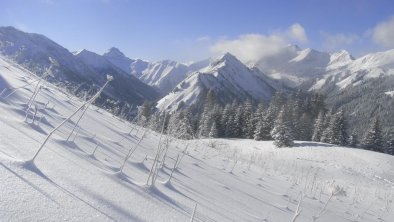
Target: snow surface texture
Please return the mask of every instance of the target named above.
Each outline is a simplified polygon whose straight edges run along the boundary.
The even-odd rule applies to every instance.
[[[249,98],[255,99],[257,101],[268,101],[271,97],[278,87],[267,77],[258,70],[256,69],[251,69],[247,67],[235,57],[228,53],[213,61],[210,65],[191,74],[174,88],[173,91],[159,101],[157,107],[162,110],[175,111],[182,102],[188,106],[195,103],[200,99],[203,98],[203,92],[207,92],[208,88],[214,90],[219,101],[225,103],[231,103],[236,98],[240,100],[245,100]]]
[[[298,141],[295,148],[276,149],[270,141],[260,142],[251,140],[221,139],[185,141],[173,140],[168,151],[168,156],[154,188],[145,185],[155,152],[158,145],[159,134],[149,131],[141,146],[128,161],[123,174],[117,173],[127,152],[142,136],[144,129],[137,128],[129,135],[130,128],[134,126],[96,107],[90,107],[81,121],[77,136],[69,142],[65,141],[78,115],[56,133],[37,158],[36,165],[26,164],[25,160],[31,159],[48,132],[77,108],[82,102],[63,93],[53,86],[46,84],[37,97],[38,115],[41,119],[40,124],[23,122],[26,104],[34,89],[34,84],[18,89],[15,93],[7,97],[12,90],[3,91],[0,106],[0,221],[189,221],[196,203],[195,221],[292,221],[300,199],[300,214],[297,221],[391,221],[394,216],[393,200],[394,196],[394,156],[362,150],[332,146],[328,144]],[[21,87],[37,78],[18,66],[0,57],[0,87]],[[187,144],[188,148],[170,183],[165,183],[168,179],[177,156],[184,150]],[[97,143],[100,147],[92,155]],[[47,109],[43,108],[48,101]]]

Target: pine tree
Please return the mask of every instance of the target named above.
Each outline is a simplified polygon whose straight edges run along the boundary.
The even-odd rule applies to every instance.
[[[290,147],[294,144],[291,127],[289,125],[288,121],[286,120],[285,111],[286,110],[282,109],[279,114],[278,117],[275,122],[274,127],[271,133],[271,135],[274,140],[274,144],[278,147]]]
[[[312,137],[313,131],[313,121],[309,114],[305,112],[301,117],[298,122],[297,127],[298,136],[298,140],[306,141],[310,141]]]
[[[314,125],[314,129],[312,137],[312,141],[319,142],[321,141],[321,139],[324,129],[325,116],[324,111],[321,111],[318,116],[318,117],[315,121]]]
[[[362,143],[362,147],[373,151],[383,152],[382,145],[383,147],[382,132],[381,134],[380,124],[378,118],[375,118],[365,136]]]
[[[251,139],[253,139],[255,134],[256,128],[259,121],[264,115],[265,107],[263,103],[260,103],[257,108],[255,112],[251,115],[251,117],[247,123],[246,122],[247,127],[246,138]]]
[[[238,106],[238,109],[237,107],[236,112],[233,120],[233,124],[232,133],[233,137],[237,138],[241,138],[243,136],[242,134],[243,120],[242,118],[243,114],[242,110],[242,106]]]
[[[266,116],[263,116],[258,120],[254,134],[254,139],[258,141],[263,140],[270,140],[272,139],[271,134],[271,129],[270,122]]]
[[[332,117],[329,125],[323,134],[323,142],[325,142],[329,143],[343,146],[347,144],[348,138],[347,131],[346,133],[347,128],[347,124],[345,119],[344,116],[343,111],[341,111],[332,116]]]
[[[216,125],[216,122],[213,122],[212,126],[209,133],[209,138],[216,138],[218,137],[218,133]]]
[[[250,131],[249,127],[253,127],[253,123],[252,125],[253,119],[252,121],[253,115],[253,107],[251,101],[248,99],[243,105],[242,109],[240,110],[242,111],[241,118],[241,135],[242,138],[251,138]]]
[[[348,142],[348,146],[351,147],[357,147],[358,145],[358,139],[356,134],[354,133],[352,133],[349,138]]]
[[[390,138],[392,139],[389,139],[388,144],[387,153],[393,155],[394,155],[394,138]]]

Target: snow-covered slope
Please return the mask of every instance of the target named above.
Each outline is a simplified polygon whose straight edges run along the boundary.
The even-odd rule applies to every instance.
[[[162,110],[176,110],[180,104],[190,105],[197,103],[200,99],[204,97],[204,93],[211,89],[215,92],[219,102],[224,103],[231,102],[236,99],[242,101],[248,98],[258,101],[268,101],[276,90],[277,88],[269,78],[256,69],[251,69],[247,67],[231,54],[227,53],[226,54],[214,61],[209,66],[191,74],[174,88],[173,91],[159,101],[157,107]]]
[[[394,157],[379,153],[312,142],[296,142],[296,147],[275,149],[270,141],[261,142],[250,140],[222,139],[184,141],[172,140],[164,166],[159,172],[158,181],[154,187],[146,187],[146,183],[160,137],[157,133],[148,131],[138,148],[128,161],[123,174],[117,173],[129,149],[133,148],[143,135],[144,129],[137,127],[128,135],[131,125],[96,107],[89,108],[80,123],[78,134],[72,142],[64,141],[78,117],[74,118],[54,134],[37,158],[34,166],[25,162],[32,157],[49,132],[82,103],[78,100],[72,99],[48,83],[37,97],[38,115],[41,120],[34,123],[24,123],[24,108],[35,87],[34,82],[28,86],[21,88],[9,97],[0,99],[0,220],[8,221],[190,221],[196,203],[195,221],[291,221],[301,199],[299,221],[341,222],[346,221],[391,221],[394,216],[393,202],[394,198]],[[0,58],[0,92],[5,87],[13,88],[20,87],[37,79],[15,64]],[[187,150],[170,182],[166,182],[169,178],[176,159],[187,146]],[[13,90],[6,90],[1,97],[5,97]]]

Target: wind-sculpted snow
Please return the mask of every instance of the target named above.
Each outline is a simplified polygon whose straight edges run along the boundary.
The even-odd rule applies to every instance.
[[[189,221],[197,204],[193,221],[290,221],[298,211],[297,221],[391,221],[394,216],[394,156],[362,150],[340,147],[322,143],[296,141],[295,147],[276,149],[270,141],[259,141],[236,139],[210,139],[183,141],[174,138],[170,141],[166,160],[158,170],[157,184],[147,187],[146,183],[159,143],[160,134],[129,123],[93,106],[88,109],[79,123],[79,128],[70,141],[65,141],[79,116],[75,116],[55,133],[32,165],[29,161],[49,132],[81,105],[83,101],[64,93],[50,83],[44,83],[34,105],[38,107],[37,117],[46,118],[34,123],[24,122],[26,105],[34,89],[37,78],[17,65],[0,57],[0,87],[7,87],[0,99],[0,221]],[[126,156],[129,157],[121,174],[119,170]],[[129,152],[140,142],[135,151]]]

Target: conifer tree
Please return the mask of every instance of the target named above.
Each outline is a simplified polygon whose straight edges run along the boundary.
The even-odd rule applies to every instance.
[[[294,143],[290,125],[289,127],[289,122],[286,120],[285,111],[286,110],[282,109],[279,114],[278,117],[275,122],[273,130],[271,131],[271,135],[274,140],[274,144],[278,147],[292,147]]]
[[[382,132],[381,134],[380,124],[378,118],[375,118],[365,136],[362,143],[362,147],[373,151],[383,152],[382,145],[383,147]]]
[[[254,134],[254,139],[258,141],[263,140],[270,140],[272,139],[271,134],[271,129],[270,122],[266,116],[262,116],[257,123],[256,128]]]
[[[216,125],[216,122],[213,122],[213,123],[210,130],[209,134],[209,138],[216,138],[218,137],[218,133]]]
[[[347,144],[348,138],[347,131],[346,133],[347,127],[347,123],[344,117],[343,111],[341,111],[333,115],[327,128],[324,132],[323,135],[323,142],[325,142],[329,143],[343,146]]]
[[[319,142],[321,141],[321,138],[324,130],[325,116],[324,111],[320,111],[320,112],[317,119],[315,120],[313,133],[312,137],[312,141]]]

